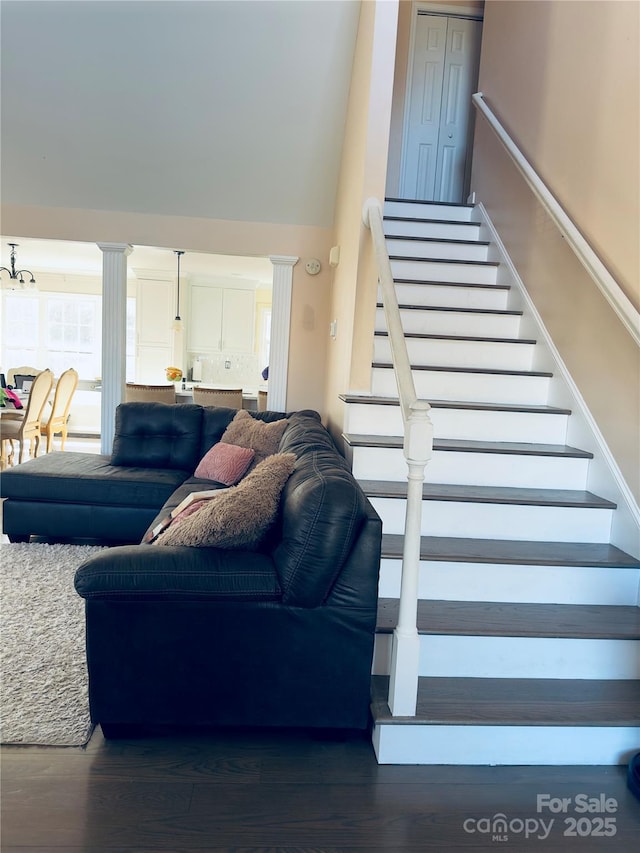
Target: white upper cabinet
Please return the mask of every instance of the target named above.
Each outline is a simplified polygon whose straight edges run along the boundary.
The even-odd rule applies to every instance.
[[[217,287],[204,284],[192,284],[190,294],[190,306],[188,332],[188,350],[194,353],[226,352],[253,353],[255,296],[254,290]]]

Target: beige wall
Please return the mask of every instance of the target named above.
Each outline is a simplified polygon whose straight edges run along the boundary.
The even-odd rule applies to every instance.
[[[254,223],[101,211],[5,206],[2,211],[3,232],[29,237],[90,242],[124,242],[136,245],[167,246],[179,245],[187,251],[258,256],[281,255],[296,256],[300,258],[293,271],[287,407],[291,409],[311,408],[323,412],[326,353],[328,334],[330,288],[331,279],[328,262],[331,234],[329,229],[306,226],[293,226],[264,223]],[[313,257],[322,260],[322,272],[316,276],[309,276],[304,269],[304,262]]]
[[[343,406],[337,395],[346,391],[369,391],[377,281],[370,235],[362,221],[363,203],[372,196],[383,202],[391,109],[398,4],[397,0],[382,3],[362,2],[352,77],[335,216],[334,244],[341,247],[340,263],[334,271],[330,317],[337,322],[337,337],[329,341],[327,356],[326,412],[327,424],[334,435],[338,436],[342,430]]]
[[[640,305],[638,277],[638,150],[639,73],[638,64],[639,4],[622,2],[486,2],[480,78],[480,87],[489,103],[635,305]],[[472,188],[485,206],[558,349],[636,498],[640,497],[640,361],[637,347],[522,180],[484,121],[478,117],[474,150]]]

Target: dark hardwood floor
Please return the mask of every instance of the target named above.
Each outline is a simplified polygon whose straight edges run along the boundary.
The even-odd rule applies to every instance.
[[[2,752],[2,853],[205,853],[421,853],[425,851],[501,850],[512,851],[633,851],[640,847],[640,804],[627,789],[625,767],[434,767],[377,765],[368,736],[332,741],[294,731],[220,731],[199,735],[178,735],[106,742],[98,728],[86,748],[3,747]],[[550,795],[552,808],[565,798],[566,812],[538,808],[538,796]],[[509,827],[491,834],[491,822],[501,815]]]

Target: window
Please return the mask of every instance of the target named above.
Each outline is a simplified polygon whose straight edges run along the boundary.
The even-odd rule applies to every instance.
[[[85,296],[73,295],[47,295],[43,297],[46,307],[46,340],[47,364],[57,377],[70,366],[75,367],[81,377],[94,379],[101,375],[101,350],[100,297]]]
[[[30,294],[4,292],[2,302],[2,346],[0,356],[4,372],[14,366],[25,364],[43,369],[48,366],[56,377],[71,366],[77,369],[80,379],[94,381],[102,375],[102,360],[101,297],[97,295],[45,292]],[[135,375],[136,298],[127,298],[127,340],[126,379],[132,382]]]

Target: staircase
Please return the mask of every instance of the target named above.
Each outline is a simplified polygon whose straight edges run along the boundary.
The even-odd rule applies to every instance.
[[[372,395],[345,394],[345,448],[354,473],[384,522],[380,596],[372,692],[373,738],[379,763],[418,764],[618,764],[640,748],[640,660],[639,559],[610,543],[617,504],[586,489],[594,452],[569,445],[571,410],[549,404],[551,383],[561,381],[545,366],[521,297],[500,262],[486,225],[473,219],[474,207],[388,200],[384,212],[385,234],[417,395],[430,402],[435,446],[424,484],[418,616],[420,670],[417,716],[392,717],[387,702],[392,632],[397,620],[408,469],[402,451],[402,422],[383,311],[379,304],[374,341]]]

